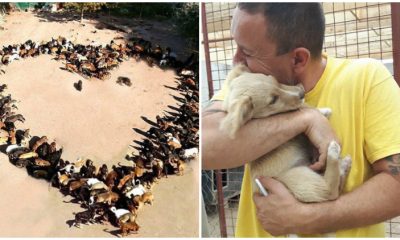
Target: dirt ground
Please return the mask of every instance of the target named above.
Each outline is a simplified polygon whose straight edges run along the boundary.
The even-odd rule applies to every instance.
[[[172,96],[178,93],[164,86],[176,86],[173,72],[148,67],[145,63],[131,60],[122,63],[118,69],[112,71],[111,80],[84,80],[81,76],[59,69],[64,66],[47,55],[13,62],[5,68],[6,74],[0,75],[0,82],[8,85],[7,93],[12,94],[13,99],[17,99],[18,112],[24,115],[26,119],[25,123],[16,127],[30,128],[31,134],[39,136],[46,135],[64,148],[63,159],[74,160],[81,156],[92,158],[97,166],[106,163],[110,166],[119,162],[129,164],[123,157],[135,140],[141,140],[142,136],[132,130],[132,128],[147,130],[150,126],[142,120],[141,115],[154,121],[156,115],[168,109],[168,105],[177,105]],[[0,221],[1,237],[112,237],[118,235],[119,230],[111,225],[97,225],[85,226],[81,229],[68,226],[67,221],[73,219],[73,212],[83,211],[77,204],[68,203],[69,198],[64,196],[56,189],[49,186],[47,182],[35,179],[27,175],[26,171],[12,165],[5,154],[0,154]],[[155,200],[153,206],[146,205],[139,213],[137,221],[141,228],[138,234],[132,234],[131,237],[198,237],[199,197],[199,161],[191,161],[185,170],[185,176],[170,176],[161,180],[153,189]],[[47,41],[60,35],[73,39],[78,43],[86,44],[92,41],[108,44],[115,36],[124,36],[124,33],[107,29],[96,29],[100,22],[85,20],[83,26],[76,21],[50,21],[39,18],[30,13],[14,13],[6,17],[5,30],[0,30],[0,46],[24,42],[29,39],[36,41]],[[117,85],[116,81],[119,76],[129,77],[133,83],[131,87]],[[176,44],[184,41],[175,37],[168,39],[163,36],[164,44]],[[72,85],[79,80],[83,80],[83,91],[77,92]],[[151,35],[151,29],[147,27],[146,34]],[[162,28],[162,24],[158,23],[157,28]]]

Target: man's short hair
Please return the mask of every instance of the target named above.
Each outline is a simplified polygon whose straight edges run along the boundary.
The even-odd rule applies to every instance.
[[[298,47],[303,47],[309,50],[313,59],[317,58],[321,56],[322,48],[324,39],[325,25],[325,19],[321,3],[250,3],[244,2],[238,4],[239,9],[243,10],[251,14],[263,13],[264,16],[268,24],[267,27],[267,37],[277,44],[277,55],[285,54]]]

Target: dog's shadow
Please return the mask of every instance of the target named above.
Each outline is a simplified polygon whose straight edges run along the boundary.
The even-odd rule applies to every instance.
[[[185,104],[187,102],[185,98],[183,98],[170,94],[170,96],[171,96],[176,100],[180,102]]]
[[[164,113],[169,115],[173,117],[177,117],[181,115],[177,114],[179,113],[164,110]]]
[[[154,122],[150,120],[146,117],[145,116],[141,116],[141,119],[145,121],[147,123],[155,127],[158,127],[157,123]]]
[[[177,91],[179,91],[179,89],[175,87],[167,86],[169,85],[164,85],[165,88],[171,89]]]
[[[122,237],[120,233],[120,230],[119,229],[111,230],[107,229],[103,229],[103,231],[112,235],[116,237]],[[70,229],[73,225],[74,227],[74,220],[67,220],[66,223],[66,225],[67,223]],[[80,229],[79,227],[78,229]]]
[[[74,220],[67,220],[66,222],[68,225],[70,229],[73,225],[74,223]]]
[[[111,234],[117,237],[121,237],[120,232],[120,230],[119,229],[115,230],[102,229],[104,230],[103,231]]]
[[[178,108],[174,106],[170,105],[167,106],[167,107],[178,112],[180,112],[182,111]]]
[[[63,203],[67,203],[78,204],[83,205],[84,208],[84,206],[79,199],[74,198],[69,201],[63,200]],[[66,195],[68,195],[67,193]]]
[[[150,134],[142,130],[137,128],[133,128],[134,131],[148,138],[152,137],[151,136]]]
[[[144,143],[140,141],[134,140],[132,141],[141,147],[136,148],[138,149],[136,150],[141,150],[144,145]]]
[[[6,154],[6,150],[8,146],[8,144],[2,144],[4,145],[0,145],[0,152],[4,153],[5,154]]]

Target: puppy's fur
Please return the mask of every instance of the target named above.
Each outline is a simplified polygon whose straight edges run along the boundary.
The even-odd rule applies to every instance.
[[[350,156],[340,159],[340,154],[341,150],[339,144],[332,141],[329,146],[326,163],[326,170],[323,176],[313,171],[308,167],[312,162],[312,145],[304,135],[300,135],[275,149],[256,160],[249,163],[254,193],[257,189],[254,183],[255,178],[261,176],[266,176],[273,177],[285,184],[298,200],[305,202],[318,202],[336,199],[339,195],[341,184],[344,180],[349,170],[351,163]],[[221,123],[220,129],[228,134],[231,138],[235,137],[238,130],[251,119],[256,118],[263,118],[272,115],[298,109],[303,107],[304,89],[300,86],[289,86],[278,83],[274,77],[261,74],[250,73],[247,67],[243,65],[237,65],[230,73],[227,78],[229,90],[229,93],[223,103],[223,109],[227,111],[227,115]],[[329,114],[330,112],[325,109],[323,113]]]

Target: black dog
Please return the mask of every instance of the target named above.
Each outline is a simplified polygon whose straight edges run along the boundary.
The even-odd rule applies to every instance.
[[[118,77],[117,83],[121,85],[125,84],[127,86],[131,86],[132,84],[130,79],[126,77]]]
[[[75,218],[73,224],[73,226],[80,228],[80,225],[83,224],[91,224],[95,223],[94,216],[95,218],[95,210],[91,208],[88,209],[88,210],[81,212],[75,213]]]
[[[76,90],[81,91],[82,89],[82,80],[80,80],[76,83],[74,83],[74,86]]]

